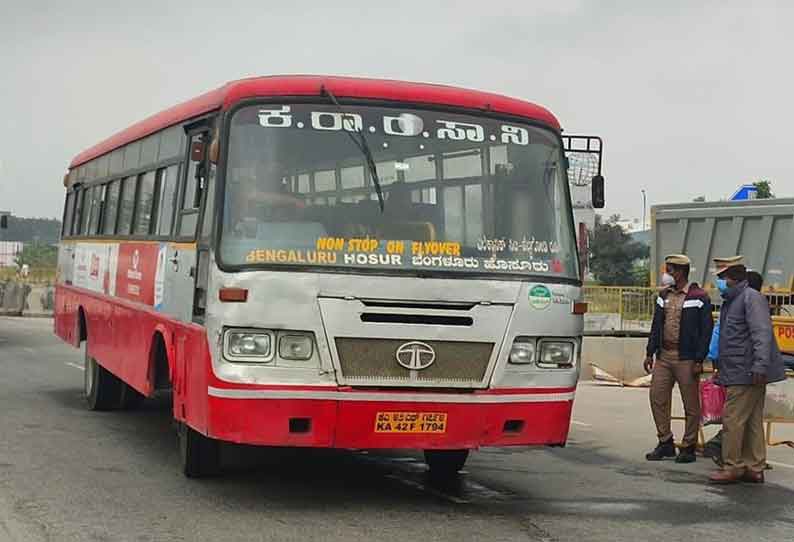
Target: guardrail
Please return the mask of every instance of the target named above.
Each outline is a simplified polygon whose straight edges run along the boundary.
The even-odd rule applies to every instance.
[[[649,333],[657,294],[656,288],[604,286],[584,286],[583,291],[584,299],[588,304],[585,331],[591,334],[612,334],[630,332]],[[782,351],[794,353],[794,292],[764,291],[774,315],[773,320],[775,335]]]
[[[56,276],[56,269],[52,268],[30,269],[26,276],[22,276],[18,269],[11,267],[0,267],[0,281],[12,281],[28,284],[54,285]]]
[[[588,316],[586,320],[586,331],[599,333],[608,332],[648,332],[651,325],[657,293],[656,288],[641,287],[594,286],[585,286],[583,290],[584,298],[588,305]]]

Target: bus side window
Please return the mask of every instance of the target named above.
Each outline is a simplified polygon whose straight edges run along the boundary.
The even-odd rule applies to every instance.
[[[100,224],[100,215],[102,207],[102,198],[104,189],[104,185],[96,185],[91,190],[91,208],[87,234],[92,235],[96,235],[98,232]]]
[[[159,214],[157,234],[161,236],[170,236],[174,213],[174,208],[176,200],[176,194],[179,166],[175,165],[166,168],[162,168],[157,172],[160,179],[159,210]]]
[[[135,208],[135,221],[134,234],[144,236],[150,234],[153,217],[156,221],[155,196],[156,191],[155,186],[156,176],[155,171],[150,171],[143,174],[139,177],[138,196]]]
[[[89,187],[82,190],[82,210],[83,210],[79,227],[79,233],[82,235],[88,235],[88,228],[90,220],[92,207],[92,202],[93,188]]]
[[[64,211],[64,215],[63,220],[61,236],[62,238],[70,236],[71,232],[71,222],[73,217],[75,194],[74,192],[69,192],[67,195]]]
[[[118,221],[118,226],[117,233],[121,236],[129,235],[131,231],[137,176],[131,176],[126,178],[122,182],[122,189]]]
[[[102,234],[111,235],[115,233],[117,217],[119,194],[121,182],[120,180],[115,180],[108,184],[108,187],[106,192],[104,216],[102,223]]]
[[[79,234],[79,227],[81,220],[82,212],[82,207],[84,190],[80,186],[74,191],[75,201],[75,209],[73,215],[73,220],[69,231],[70,235],[75,236]]]
[[[199,144],[207,141],[207,132],[191,134],[188,144],[187,153],[187,166],[184,178],[180,199],[178,227],[178,237],[187,238],[195,238],[198,222],[199,208],[206,178],[203,170],[205,162],[203,158],[195,161],[191,151],[195,144]]]

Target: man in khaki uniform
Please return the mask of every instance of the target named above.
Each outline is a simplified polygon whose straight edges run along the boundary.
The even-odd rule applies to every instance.
[[[763,483],[766,460],[766,445],[764,437],[763,418],[767,383],[785,380],[785,368],[773,332],[768,302],[761,293],[748,286],[747,271],[741,256],[714,259],[718,283],[723,301],[720,312],[719,361],[718,382],[726,388],[726,401],[723,413],[722,469],[711,474],[710,481],[717,483],[731,483],[738,482]]]
[[[685,255],[675,254],[665,257],[666,272],[661,284],[673,284],[661,290],[657,301],[646,351],[645,370],[653,373],[650,392],[650,404],[657,431],[658,443],[655,449],[646,455],[646,460],[655,461],[675,457],[678,463],[694,462],[700,418],[699,381],[703,360],[707,354],[713,326],[709,295],[695,283],[689,283],[690,259]],[[677,458],[671,424],[672,389],[677,382],[685,410],[685,432]]]

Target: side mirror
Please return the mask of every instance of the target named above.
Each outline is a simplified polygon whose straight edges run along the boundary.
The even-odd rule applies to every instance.
[[[7,229],[8,225],[8,215],[2,214],[4,215],[0,215],[0,229]]]
[[[192,161],[196,162],[200,162],[204,160],[206,149],[206,144],[201,141],[197,141],[192,143],[190,156]]]
[[[604,208],[605,204],[604,185],[604,177],[601,175],[596,175],[592,178],[591,185],[591,199],[593,208],[600,209]]]

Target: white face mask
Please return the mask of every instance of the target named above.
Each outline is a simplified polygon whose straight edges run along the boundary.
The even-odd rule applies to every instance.
[[[662,276],[661,281],[661,285],[664,287],[671,287],[675,285],[675,280],[673,276],[668,273],[665,272]]]

